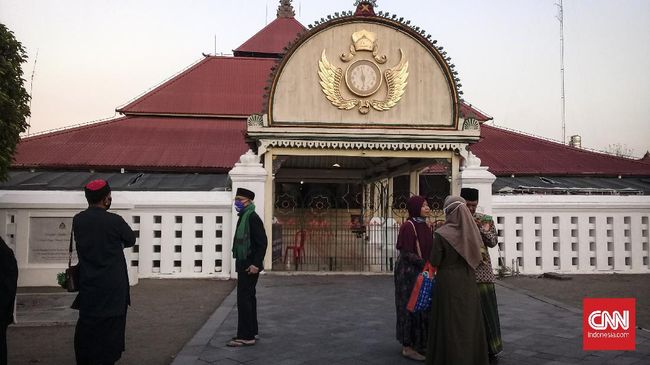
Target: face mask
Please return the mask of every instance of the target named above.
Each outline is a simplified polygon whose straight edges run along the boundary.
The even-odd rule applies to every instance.
[[[238,200],[237,199],[234,203],[235,209],[238,212],[240,212],[245,208],[244,203]]]

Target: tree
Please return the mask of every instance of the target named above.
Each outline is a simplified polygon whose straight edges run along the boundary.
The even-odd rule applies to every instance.
[[[630,148],[625,144],[617,143],[613,143],[615,144],[610,144],[607,149],[607,152],[610,154],[621,157],[632,157],[634,153],[634,149]]]
[[[0,181],[5,181],[8,177],[8,170],[12,162],[17,144],[20,140],[20,133],[24,132],[28,126],[26,118],[30,116],[29,101],[30,97],[23,85],[23,72],[21,66],[27,59],[26,53],[21,43],[15,39],[13,32],[0,22]]]

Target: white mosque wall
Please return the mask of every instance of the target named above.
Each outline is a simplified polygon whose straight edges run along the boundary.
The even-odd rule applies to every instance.
[[[492,206],[482,208],[493,215],[499,234],[499,247],[490,250],[494,268],[498,271],[500,262],[510,270],[525,274],[537,274],[545,272],[570,273],[649,273],[650,196],[619,196],[495,195],[492,199]],[[124,249],[131,284],[136,284],[139,278],[230,278],[232,266],[231,251],[233,218],[231,192],[119,192],[113,192],[113,204],[111,211],[121,215],[137,233],[137,247]],[[46,230],[37,230],[34,223],[54,222],[56,230],[59,221],[69,223],[75,214],[87,207],[82,192],[56,191],[13,191],[1,190],[0,195],[0,234],[15,251],[19,267],[19,286],[56,286],[56,274],[66,268],[69,237],[69,226],[56,234]],[[51,250],[42,250],[48,244],[52,245]]]
[[[515,195],[507,196],[493,195],[491,211],[499,234],[499,247],[490,250],[494,268],[498,269],[500,260],[510,270],[525,274],[537,274],[546,272],[569,273],[650,273],[649,259],[650,253],[649,244],[650,196],[571,196],[549,195]]]
[[[134,192],[114,191],[111,211],[122,216],[137,234],[136,247],[124,249],[131,285],[136,284],[139,278],[229,278],[231,274],[232,201],[231,192]],[[83,192],[57,191],[15,191],[1,190],[0,195],[0,234],[15,252],[19,268],[19,286],[56,286],[56,274],[67,268],[67,261],[71,219],[74,215],[87,207]]]

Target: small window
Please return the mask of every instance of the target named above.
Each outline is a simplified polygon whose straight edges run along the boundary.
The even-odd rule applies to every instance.
[[[559,257],[555,257],[554,256],[553,261],[554,266],[559,266]]]
[[[182,251],[182,246],[180,245],[175,245],[174,248],[175,253],[181,253]]]
[[[133,267],[137,267],[139,265],[139,261],[137,260],[132,260],[131,262],[131,266]]]
[[[155,215],[154,218],[154,223],[156,224],[160,224],[162,220],[162,217],[159,215]]]
[[[153,245],[153,252],[156,253],[160,253],[161,251],[161,246],[159,245]]]
[[[180,224],[182,224],[183,220],[183,217],[181,216],[175,216],[175,223]]]
[[[202,252],[203,246],[201,245],[195,245],[195,252]]]
[[[174,267],[180,268],[181,266],[181,260],[174,260]]]
[[[133,216],[132,218],[132,222],[135,224],[139,224],[140,222],[140,216]]]
[[[194,266],[197,267],[201,267],[202,265],[202,260],[195,260],[194,262]]]
[[[196,230],[195,233],[195,237],[198,238],[202,238],[203,236],[203,231],[201,230]]]
[[[161,231],[159,230],[155,230],[153,231],[154,235],[154,238],[160,238],[161,236]]]
[[[222,245],[215,245],[215,251],[218,252],[222,252]]]
[[[573,257],[572,260],[572,265],[577,266],[578,264],[578,259],[577,257]]]
[[[176,232],[175,230],[175,237],[178,238],[182,238],[182,232],[181,230],[177,230]]]
[[[195,223],[198,224],[202,224],[203,222],[203,216],[195,216]]]
[[[160,268],[160,260],[154,260],[153,263],[153,267],[156,268]]]
[[[222,236],[222,230],[217,230],[216,232],[216,236],[217,238],[221,238]]]
[[[139,245],[134,245],[132,248],[132,252],[135,253],[139,253]]]
[[[221,216],[216,216],[216,222],[217,224],[221,224],[223,221],[223,217]]]

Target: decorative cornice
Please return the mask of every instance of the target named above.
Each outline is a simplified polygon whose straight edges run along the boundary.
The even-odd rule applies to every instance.
[[[469,119],[465,119],[463,123],[463,130],[479,130],[480,128],[480,124],[476,119],[472,118],[467,118]]]
[[[455,151],[463,153],[467,145],[466,143],[419,143],[415,142],[411,143],[405,142],[375,142],[361,141],[357,142],[349,141],[327,141],[305,140],[275,139],[266,140],[266,139],[260,140],[259,155],[265,153],[269,147],[294,148],[321,149],[365,150],[415,151]]]

